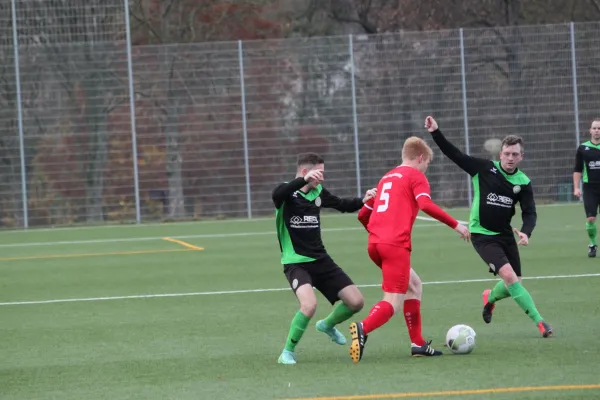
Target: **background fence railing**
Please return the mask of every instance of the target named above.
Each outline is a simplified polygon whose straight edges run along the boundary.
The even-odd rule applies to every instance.
[[[576,145],[586,137],[591,120],[599,115],[600,69],[600,23],[530,26],[256,41],[136,46],[132,41],[127,0],[91,0],[84,6],[70,6],[68,1],[12,1],[12,9],[1,9],[0,75],[0,227],[54,226],[81,223],[110,223],[210,217],[251,217],[272,214],[271,190],[278,182],[293,178],[295,155],[302,151],[317,151],[325,156],[327,186],[339,196],[354,196],[373,186],[385,171],[398,163],[402,141],[410,135],[427,136],[422,124],[427,113],[435,115],[445,133],[458,147],[475,156],[492,157],[495,141],[510,133],[524,136],[527,154],[521,167],[533,181],[538,202],[571,201],[571,176]],[[445,206],[465,206],[471,201],[470,180],[437,151],[429,172],[434,199]]]

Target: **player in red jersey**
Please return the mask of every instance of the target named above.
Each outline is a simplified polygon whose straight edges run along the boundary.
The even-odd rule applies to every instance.
[[[420,302],[422,289],[421,280],[410,265],[411,239],[412,229],[419,209],[458,232],[463,239],[470,241],[470,233],[467,227],[460,224],[431,200],[429,183],[424,174],[432,158],[432,151],[425,141],[416,137],[410,137],[405,141],[402,151],[402,164],[385,174],[378,183],[376,198],[364,206],[359,213],[359,219],[369,232],[368,253],[375,264],[381,268],[383,277],[382,288],[384,294],[383,299],[372,308],[368,316],[361,322],[350,323],[351,340],[350,353],[353,362],[358,363],[361,359],[368,334],[383,325],[402,307],[412,344],[411,349],[412,356],[439,356],[441,352],[433,349],[423,338],[421,332]]]

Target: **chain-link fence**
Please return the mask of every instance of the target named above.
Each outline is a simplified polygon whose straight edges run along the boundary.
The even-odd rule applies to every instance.
[[[339,196],[354,196],[375,185],[384,172],[399,163],[402,141],[410,135],[427,136],[422,124],[427,114],[435,115],[447,136],[460,148],[473,155],[490,158],[493,141],[511,133],[524,136],[526,155],[521,168],[532,178],[538,202],[572,201],[571,177],[575,148],[586,136],[591,120],[600,115],[597,109],[599,92],[600,23],[553,25],[257,41],[142,46],[132,44],[126,0],[89,0],[85,6],[70,5],[70,0],[12,0],[13,8],[0,8],[2,68],[0,98],[0,227],[55,226],[82,223],[136,222],[214,217],[249,217],[273,214],[270,192],[277,183],[294,178],[296,153],[316,150],[326,158],[326,185]],[[436,155],[428,173],[435,201],[447,206],[465,206],[472,200],[469,178],[433,148]]]

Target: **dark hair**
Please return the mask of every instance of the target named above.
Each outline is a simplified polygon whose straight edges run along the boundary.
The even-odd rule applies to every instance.
[[[297,156],[297,166],[306,165],[306,164],[315,165],[324,163],[324,159],[316,153],[309,152],[307,153],[302,153]]]
[[[521,148],[522,153],[524,149],[523,139],[521,137],[514,135],[507,135],[502,141],[501,148],[508,146],[519,144]]]

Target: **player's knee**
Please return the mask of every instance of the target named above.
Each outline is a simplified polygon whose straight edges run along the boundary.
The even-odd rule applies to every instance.
[[[385,292],[384,295],[384,301],[386,301],[391,304],[394,310],[394,313],[396,313],[403,310],[404,301],[406,294],[404,293],[389,293]]]
[[[360,297],[353,298],[346,301],[345,303],[348,308],[355,313],[361,311],[364,306],[364,299],[362,296],[358,296]]]
[[[315,313],[317,308],[317,304],[316,301],[305,301],[300,303],[300,311],[305,315],[310,318],[312,318],[313,317]]]
[[[591,223],[595,223],[596,221],[596,217],[588,217],[587,220],[587,222]]]
[[[411,269],[411,274],[410,276],[408,292],[407,293],[406,298],[419,299],[421,298],[422,292],[422,282],[419,276],[412,270]]]
[[[499,269],[498,274],[503,280],[507,286],[511,285],[519,281],[519,277],[516,274],[511,265],[507,263],[507,264],[504,265]]]
[[[364,306],[364,298],[362,294],[359,290],[355,285],[350,285],[341,290],[338,294],[338,297],[351,311],[356,312],[360,311]]]

